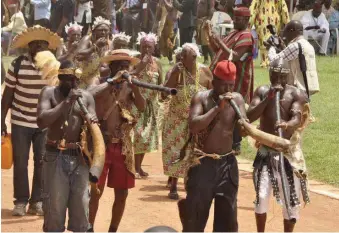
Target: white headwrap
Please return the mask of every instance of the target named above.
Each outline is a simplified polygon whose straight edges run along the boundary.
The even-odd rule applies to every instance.
[[[174,54],[177,55],[182,52],[182,48],[180,47],[178,47],[178,48],[174,50]]]
[[[77,30],[82,31],[83,26],[80,25],[76,22],[72,23],[69,23],[71,24],[65,26],[65,30],[66,34],[69,34],[69,30],[74,29],[72,30]]]
[[[196,53],[197,57],[200,57],[201,55],[199,49],[197,45],[192,43],[186,43],[181,47],[184,49],[188,48],[192,50]]]
[[[117,34],[114,34],[113,33],[112,38],[113,43],[115,39],[119,39],[125,41],[127,42],[125,43],[129,43],[131,38],[131,36],[126,35],[125,32],[121,32]]]
[[[151,33],[146,34],[145,32],[140,32],[139,34],[138,32],[137,43],[139,45],[140,45],[141,41],[145,39],[154,41],[154,42],[156,45],[158,41],[158,37],[155,35],[157,34]]]
[[[98,26],[102,24],[106,24],[106,25],[110,26],[111,24],[109,20],[102,18],[104,17],[99,16],[95,18],[93,25],[93,30]]]

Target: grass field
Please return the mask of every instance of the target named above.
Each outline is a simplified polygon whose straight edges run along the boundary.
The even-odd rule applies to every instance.
[[[320,85],[320,92],[312,97],[311,107],[312,113],[317,121],[304,130],[303,149],[310,178],[326,182],[327,183],[339,187],[339,141],[338,137],[339,123],[339,109],[338,104],[339,96],[337,97],[339,86],[339,57],[317,57],[317,67]],[[260,68],[258,60],[255,61],[255,87],[269,82],[268,73],[266,69]],[[242,156],[250,159],[254,158],[256,151],[248,145],[247,140],[243,140]],[[162,59],[163,69],[166,72],[169,68],[167,59]],[[5,68],[7,68],[9,63],[13,58],[3,57]]]

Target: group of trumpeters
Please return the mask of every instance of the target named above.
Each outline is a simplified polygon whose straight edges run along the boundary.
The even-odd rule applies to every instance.
[[[184,178],[186,198],[178,201],[179,212],[184,232],[204,231],[208,219],[211,202],[215,200],[213,231],[238,232],[237,209],[237,198],[239,183],[239,175],[236,157],[240,152],[241,137],[251,136],[258,150],[254,163],[254,186],[256,193],[254,204],[258,232],[264,230],[271,191],[279,203],[283,205],[284,231],[292,231],[298,218],[301,198],[308,204],[306,165],[300,144],[302,132],[310,121],[309,99],[305,91],[288,83],[290,68],[288,62],[280,58],[272,60],[269,67],[269,84],[258,87],[253,93],[253,58],[251,54],[254,40],[247,28],[250,12],[245,6],[234,9],[234,30],[226,38],[221,39],[213,33],[208,25],[204,27],[209,43],[216,53],[210,67],[198,63],[200,53],[197,44],[187,43],[175,51],[176,64],[164,76],[160,61],[152,55],[159,41],[155,34],[139,33],[137,40],[139,52],[127,49],[131,38],[123,32],[110,37],[110,22],[100,17],[96,18],[91,34],[81,38],[82,27],[75,23],[67,26],[68,41],[62,45],[59,37],[46,28],[35,26],[16,36],[12,44],[13,48],[28,47],[27,62],[32,61],[45,85],[38,97],[36,123],[40,129],[46,129],[46,151],[43,157],[42,179],[44,223],[43,230],[57,232],[65,230],[66,209],[69,216],[68,231],[93,231],[100,198],[103,194],[105,185],[114,189],[114,201],[109,232],[116,232],[124,212],[128,191],[135,186],[135,179],[149,176],[141,167],[145,154],[159,149],[159,137],[158,132],[162,132],[162,152],[164,173],[168,176],[169,198],[178,200],[177,184],[178,178]],[[7,76],[3,102],[18,84],[22,75],[15,75],[12,70]],[[159,102],[168,107],[162,114]],[[258,128],[252,125],[259,118]],[[158,121],[161,114],[164,122]],[[15,71],[16,59],[12,64]]]

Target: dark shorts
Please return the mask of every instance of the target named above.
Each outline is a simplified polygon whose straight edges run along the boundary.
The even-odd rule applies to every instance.
[[[214,218],[213,232],[238,232],[237,211],[237,198],[239,174],[238,171],[237,161],[234,155],[229,155],[217,160],[207,157],[200,160],[201,164],[191,168],[188,173],[188,179],[186,185],[187,196],[186,199],[186,217],[184,225],[184,231],[189,232],[195,232],[204,231],[209,216],[209,212],[213,199],[215,199]]]
[[[112,143],[107,145],[106,151],[105,164],[101,175],[98,183],[100,186],[104,186],[107,178],[107,187],[121,189],[129,189],[135,187],[135,179],[133,174],[126,169],[125,161],[125,157],[122,153],[122,143],[116,143],[114,144]]]

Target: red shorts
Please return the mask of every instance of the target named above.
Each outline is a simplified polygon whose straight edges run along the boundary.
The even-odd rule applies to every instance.
[[[122,153],[122,147],[121,143],[117,143],[111,144],[107,145],[106,151],[105,162],[103,170],[97,185],[104,186],[106,182],[106,179],[108,176],[107,187],[121,189],[129,189],[135,187],[135,178],[133,174],[129,171],[127,169],[124,161],[126,157]]]

